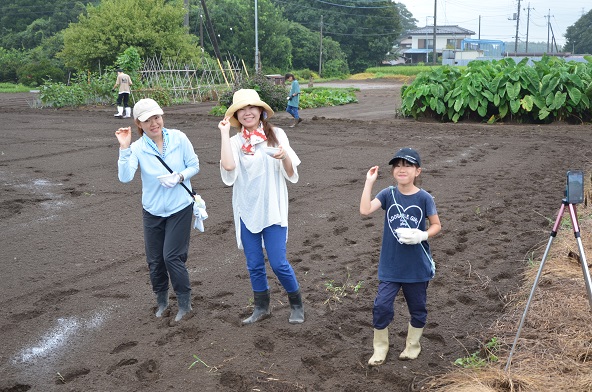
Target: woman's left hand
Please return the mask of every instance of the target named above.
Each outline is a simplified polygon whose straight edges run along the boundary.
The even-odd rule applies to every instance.
[[[273,158],[281,160],[283,160],[287,157],[287,153],[280,144],[279,147],[278,145],[279,150],[275,155],[274,153]]]

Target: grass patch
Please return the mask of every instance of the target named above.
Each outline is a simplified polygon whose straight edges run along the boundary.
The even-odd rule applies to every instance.
[[[0,93],[10,93],[27,92],[31,91],[31,88],[23,85],[22,84],[4,83],[0,83]]]

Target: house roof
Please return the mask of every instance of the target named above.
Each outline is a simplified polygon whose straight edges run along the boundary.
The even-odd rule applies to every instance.
[[[476,33],[472,31],[464,28],[462,28],[457,25],[446,25],[442,26],[436,26],[436,35],[472,35]],[[426,26],[424,27],[407,31],[407,36],[433,34],[434,26]]]

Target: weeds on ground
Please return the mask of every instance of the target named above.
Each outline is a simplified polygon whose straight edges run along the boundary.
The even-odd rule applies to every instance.
[[[349,268],[347,272],[347,277],[345,283],[341,285],[337,284],[334,280],[330,280],[325,283],[325,288],[330,294],[329,298],[324,301],[324,304],[328,304],[330,308],[332,303],[334,304],[341,301],[342,298],[348,296],[348,291],[352,293],[357,294],[361,289],[363,285],[364,281],[358,281],[355,285],[351,281],[351,277]]]
[[[499,338],[494,337],[484,345],[482,349],[466,357],[457,359],[454,364],[460,367],[467,368],[480,368],[492,363],[498,362],[498,354],[500,346]]]

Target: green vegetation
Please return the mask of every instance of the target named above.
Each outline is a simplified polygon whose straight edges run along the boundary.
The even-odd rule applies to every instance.
[[[466,357],[455,360],[454,364],[460,367],[467,368],[480,368],[485,366],[491,363],[498,361],[498,354],[500,347],[500,342],[498,338],[494,337],[489,341],[478,351]]]
[[[553,121],[583,122],[591,120],[592,76],[592,63],[567,62],[561,58],[545,56],[541,60],[534,62],[534,66],[529,66],[527,57],[518,63],[511,58],[495,61],[472,61],[465,69],[449,66],[436,67],[429,72],[420,73],[410,86],[405,86],[402,92],[402,114],[417,118],[421,116],[456,122],[465,119],[481,120],[490,123],[501,121],[512,121],[522,123],[549,123]]]
[[[31,90],[31,88],[20,84],[6,83],[0,83],[0,93],[10,93],[23,92],[27,92]]]

